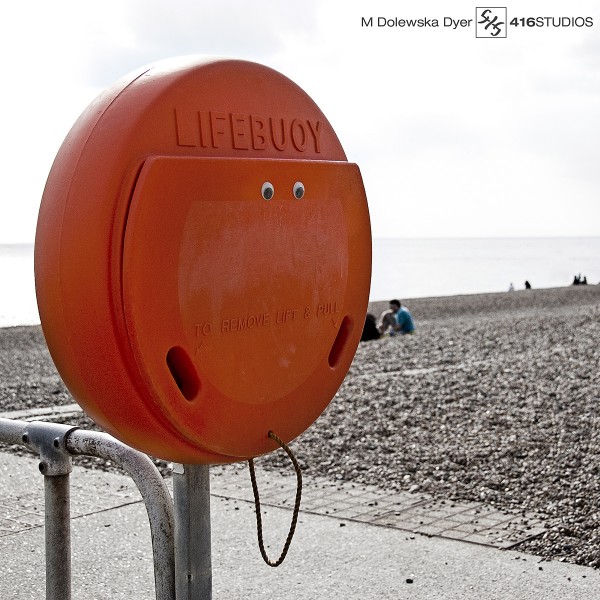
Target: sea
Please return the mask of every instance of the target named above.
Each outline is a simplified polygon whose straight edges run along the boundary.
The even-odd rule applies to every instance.
[[[586,276],[589,284],[600,284],[600,237],[557,238],[381,239],[373,239],[372,280],[370,294],[370,300],[405,299],[508,291],[511,285],[516,290],[524,288],[526,279],[535,288],[569,286],[576,275]],[[34,282],[33,245],[14,245],[0,244],[0,327],[39,324]]]

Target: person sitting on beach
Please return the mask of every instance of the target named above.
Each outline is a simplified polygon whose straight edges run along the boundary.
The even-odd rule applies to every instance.
[[[390,335],[410,333],[414,332],[415,328],[412,316],[408,310],[401,306],[400,300],[394,299],[389,302],[390,309],[383,312],[380,319],[379,331],[383,334],[389,330]]]
[[[393,332],[393,328],[396,324],[396,320],[395,313],[399,310],[400,306],[400,302],[394,299],[389,302],[389,309],[385,310],[380,316],[378,328],[381,335],[387,332],[391,329]]]
[[[525,289],[527,290],[531,290],[532,288],[532,287],[529,281],[527,279],[525,282]]]
[[[408,309],[404,307],[398,302],[398,309],[395,313],[396,323],[393,327],[393,330],[398,333],[403,335],[406,334],[413,334],[416,330],[412,316]]]
[[[368,341],[375,340],[380,338],[380,333],[376,323],[376,320],[374,315],[370,313],[367,313],[362,335],[360,341]]]

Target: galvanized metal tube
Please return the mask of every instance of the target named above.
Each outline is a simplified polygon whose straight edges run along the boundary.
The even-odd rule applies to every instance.
[[[177,600],[212,600],[211,536],[210,511],[210,486],[208,465],[183,465],[175,464],[173,472],[173,493],[175,516],[175,548],[176,594]]]
[[[122,467],[134,480],[144,500],[150,524],[153,550],[156,600],[174,600],[175,594],[174,519],[172,498],[160,474],[148,456],[133,449],[107,434],[91,431],[86,431],[55,424],[33,423],[0,418],[0,442],[23,445],[44,455],[49,449],[32,446],[29,434],[35,432],[37,437],[43,438],[45,433],[50,433],[51,440],[57,434],[65,439],[65,446],[69,453],[96,456],[110,460]],[[47,527],[52,530],[62,527],[62,531],[69,531],[71,521],[64,522],[65,498],[69,499],[69,490],[62,490],[63,474],[45,477],[47,487],[50,486],[50,494],[46,496],[46,511]],[[61,558],[47,560],[47,571],[54,562],[63,572]],[[53,548],[47,537],[47,551],[60,555],[60,548]],[[41,461],[51,471],[54,466],[53,461],[56,457],[51,454],[50,461]],[[46,598],[71,598],[60,593]],[[60,457],[60,448],[55,448],[58,457]],[[47,482],[55,478],[57,483]],[[68,543],[70,549],[70,537]]]
[[[27,428],[28,424],[27,422],[8,419],[4,418],[0,418],[0,442],[13,445],[24,445],[26,441],[22,438]]]
[[[0,441],[9,444],[19,444],[39,453],[41,460],[39,464],[40,471],[44,475],[45,495],[45,541],[46,563],[46,600],[71,600],[71,545],[70,522],[70,488],[69,473],[71,469],[71,462],[70,458],[60,443],[60,436],[67,433],[72,427],[53,424],[36,423],[0,418]]]
[[[46,600],[71,600],[71,542],[70,519],[70,493],[69,474],[44,477],[45,487],[45,540],[46,562]]]
[[[148,456],[129,447],[107,434],[77,429],[69,434],[66,441],[67,448],[70,453],[96,456],[110,460],[122,467],[134,480],[144,500],[150,524],[153,550],[156,600],[174,600],[175,594],[174,526],[173,503],[166,484],[155,466]]]

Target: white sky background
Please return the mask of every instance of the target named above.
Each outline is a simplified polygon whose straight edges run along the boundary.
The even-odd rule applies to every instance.
[[[332,1],[234,0],[204,1],[178,0],[29,1],[8,0],[0,9],[0,127],[0,243],[33,242],[42,189],[59,145],[76,118],[98,93],[124,74],[140,66],[167,57],[189,54],[219,55],[257,61],[277,69],[300,85],[317,103],[333,125],[350,160],[360,165],[368,195],[374,237],[599,236],[600,228],[600,1],[518,1],[508,5],[508,17],[594,17],[593,28],[509,28],[507,39],[476,39],[474,29],[361,28],[361,17],[474,18],[477,3],[463,0],[427,1]]]

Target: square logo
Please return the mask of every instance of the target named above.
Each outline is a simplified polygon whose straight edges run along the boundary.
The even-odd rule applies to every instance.
[[[507,38],[507,7],[476,7],[476,38]]]

